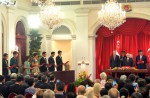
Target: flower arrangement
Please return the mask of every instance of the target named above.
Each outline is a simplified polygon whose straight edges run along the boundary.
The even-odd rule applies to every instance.
[[[89,78],[91,76],[87,74],[89,73],[86,71],[82,71],[78,74],[78,78],[75,82],[75,85],[78,86],[85,80]]]

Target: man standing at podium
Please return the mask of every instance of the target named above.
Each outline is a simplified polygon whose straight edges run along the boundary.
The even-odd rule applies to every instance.
[[[121,51],[122,55],[120,57],[120,64],[121,66],[125,66],[127,61],[127,56],[125,55],[125,51]]]
[[[120,67],[120,60],[118,55],[116,55],[116,49],[115,51],[114,49],[113,54],[110,58],[110,68],[112,69],[116,67]]]
[[[147,58],[144,54],[143,56],[143,51],[142,50],[138,50],[138,56],[136,58],[136,63],[137,69],[146,69]],[[139,75],[141,78],[145,78],[145,74],[141,73],[143,74],[139,74]]]
[[[48,68],[50,72],[54,72],[55,70],[55,61],[54,60],[55,52],[51,52],[51,55],[48,60],[49,64],[49,68]]]
[[[62,51],[59,50],[58,52],[58,56],[56,58],[57,70],[58,71],[62,71],[63,66],[61,65],[63,65],[62,56]]]

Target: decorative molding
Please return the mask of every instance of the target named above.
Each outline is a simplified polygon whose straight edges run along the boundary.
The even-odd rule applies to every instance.
[[[51,40],[52,36],[53,35],[46,35],[46,40]]]
[[[88,8],[81,8],[76,10],[75,9],[76,16],[79,17],[87,17],[90,11]]]
[[[89,35],[88,38],[90,40],[96,40],[94,39],[98,36],[96,35]]]
[[[76,40],[76,35],[71,35],[72,39],[72,40]]]

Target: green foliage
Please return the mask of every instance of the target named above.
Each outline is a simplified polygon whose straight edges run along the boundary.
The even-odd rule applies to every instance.
[[[30,48],[29,54],[32,58],[33,54],[34,52],[35,54],[35,52],[39,54],[37,55],[40,55],[40,51],[42,42],[40,41],[44,38],[40,36],[43,34],[38,34],[38,30],[36,30],[32,29],[30,32],[30,34],[28,36],[30,37],[30,41],[29,44],[30,44],[29,48]]]
[[[85,79],[77,79],[74,83],[76,87],[80,85]]]

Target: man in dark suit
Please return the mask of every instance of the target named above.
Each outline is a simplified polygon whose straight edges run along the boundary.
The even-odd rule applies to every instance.
[[[2,65],[2,73],[5,77],[8,76],[8,54],[6,53],[3,54]]]
[[[49,64],[49,68],[48,68],[50,72],[56,71],[55,70],[55,61],[54,60],[55,52],[51,52],[51,55],[48,60]]]
[[[21,94],[24,95],[25,89],[22,85],[24,81],[24,79],[23,75],[19,75],[21,74],[17,75],[16,82],[15,84],[11,85],[9,89],[9,93],[16,93],[17,95]]]
[[[110,68],[112,69],[116,67],[120,67],[120,60],[118,55],[116,55],[116,49],[115,51],[114,49],[113,54],[110,58]]]
[[[131,54],[128,53],[126,54],[127,58],[125,66],[126,65],[127,66],[134,67],[134,62],[132,57]]]
[[[66,98],[66,94],[65,96],[64,91],[65,83],[61,81],[60,81],[56,83],[56,89],[55,98]]]
[[[5,84],[4,86],[5,78],[5,77],[1,75],[0,76],[0,94],[2,94],[4,98],[7,98],[8,96],[8,92],[9,94],[8,90],[9,90],[7,86]]]
[[[143,51],[142,50],[138,50],[138,54],[139,54],[136,58],[136,65],[138,69],[146,69],[147,58],[144,54],[143,56]],[[141,73],[143,74],[139,74],[139,75],[141,78],[145,78],[145,74]]]
[[[42,78],[42,82],[43,82],[39,87],[39,88],[44,89],[51,89],[49,84],[48,83],[48,77],[45,75],[43,75]]]
[[[62,55],[62,51],[58,51],[58,56],[56,58],[57,67],[57,71],[62,71],[63,66]]]
[[[11,71],[11,73],[18,73],[18,59],[17,61],[18,56],[18,52],[16,51],[14,51],[13,54],[13,56],[10,61]]]
[[[120,64],[121,66],[125,66],[127,61],[127,56],[125,55],[125,51],[120,52],[123,54],[120,56]]]
[[[39,88],[39,86],[43,83],[41,79],[41,78],[43,75],[44,74],[40,73],[37,75],[38,81],[36,81],[35,86],[35,88]]]
[[[42,55],[43,56],[40,60],[40,66],[41,64],[40,68],[40,72],[46,72],[47,70],[47,66],[46,68],[47,65],[46,52],[43,52]]]
[[[50,74],[49,79],[49,83],[48,83],[50,86],[50,88],[53,92],[55,88],[55,78],[54,74]]]

